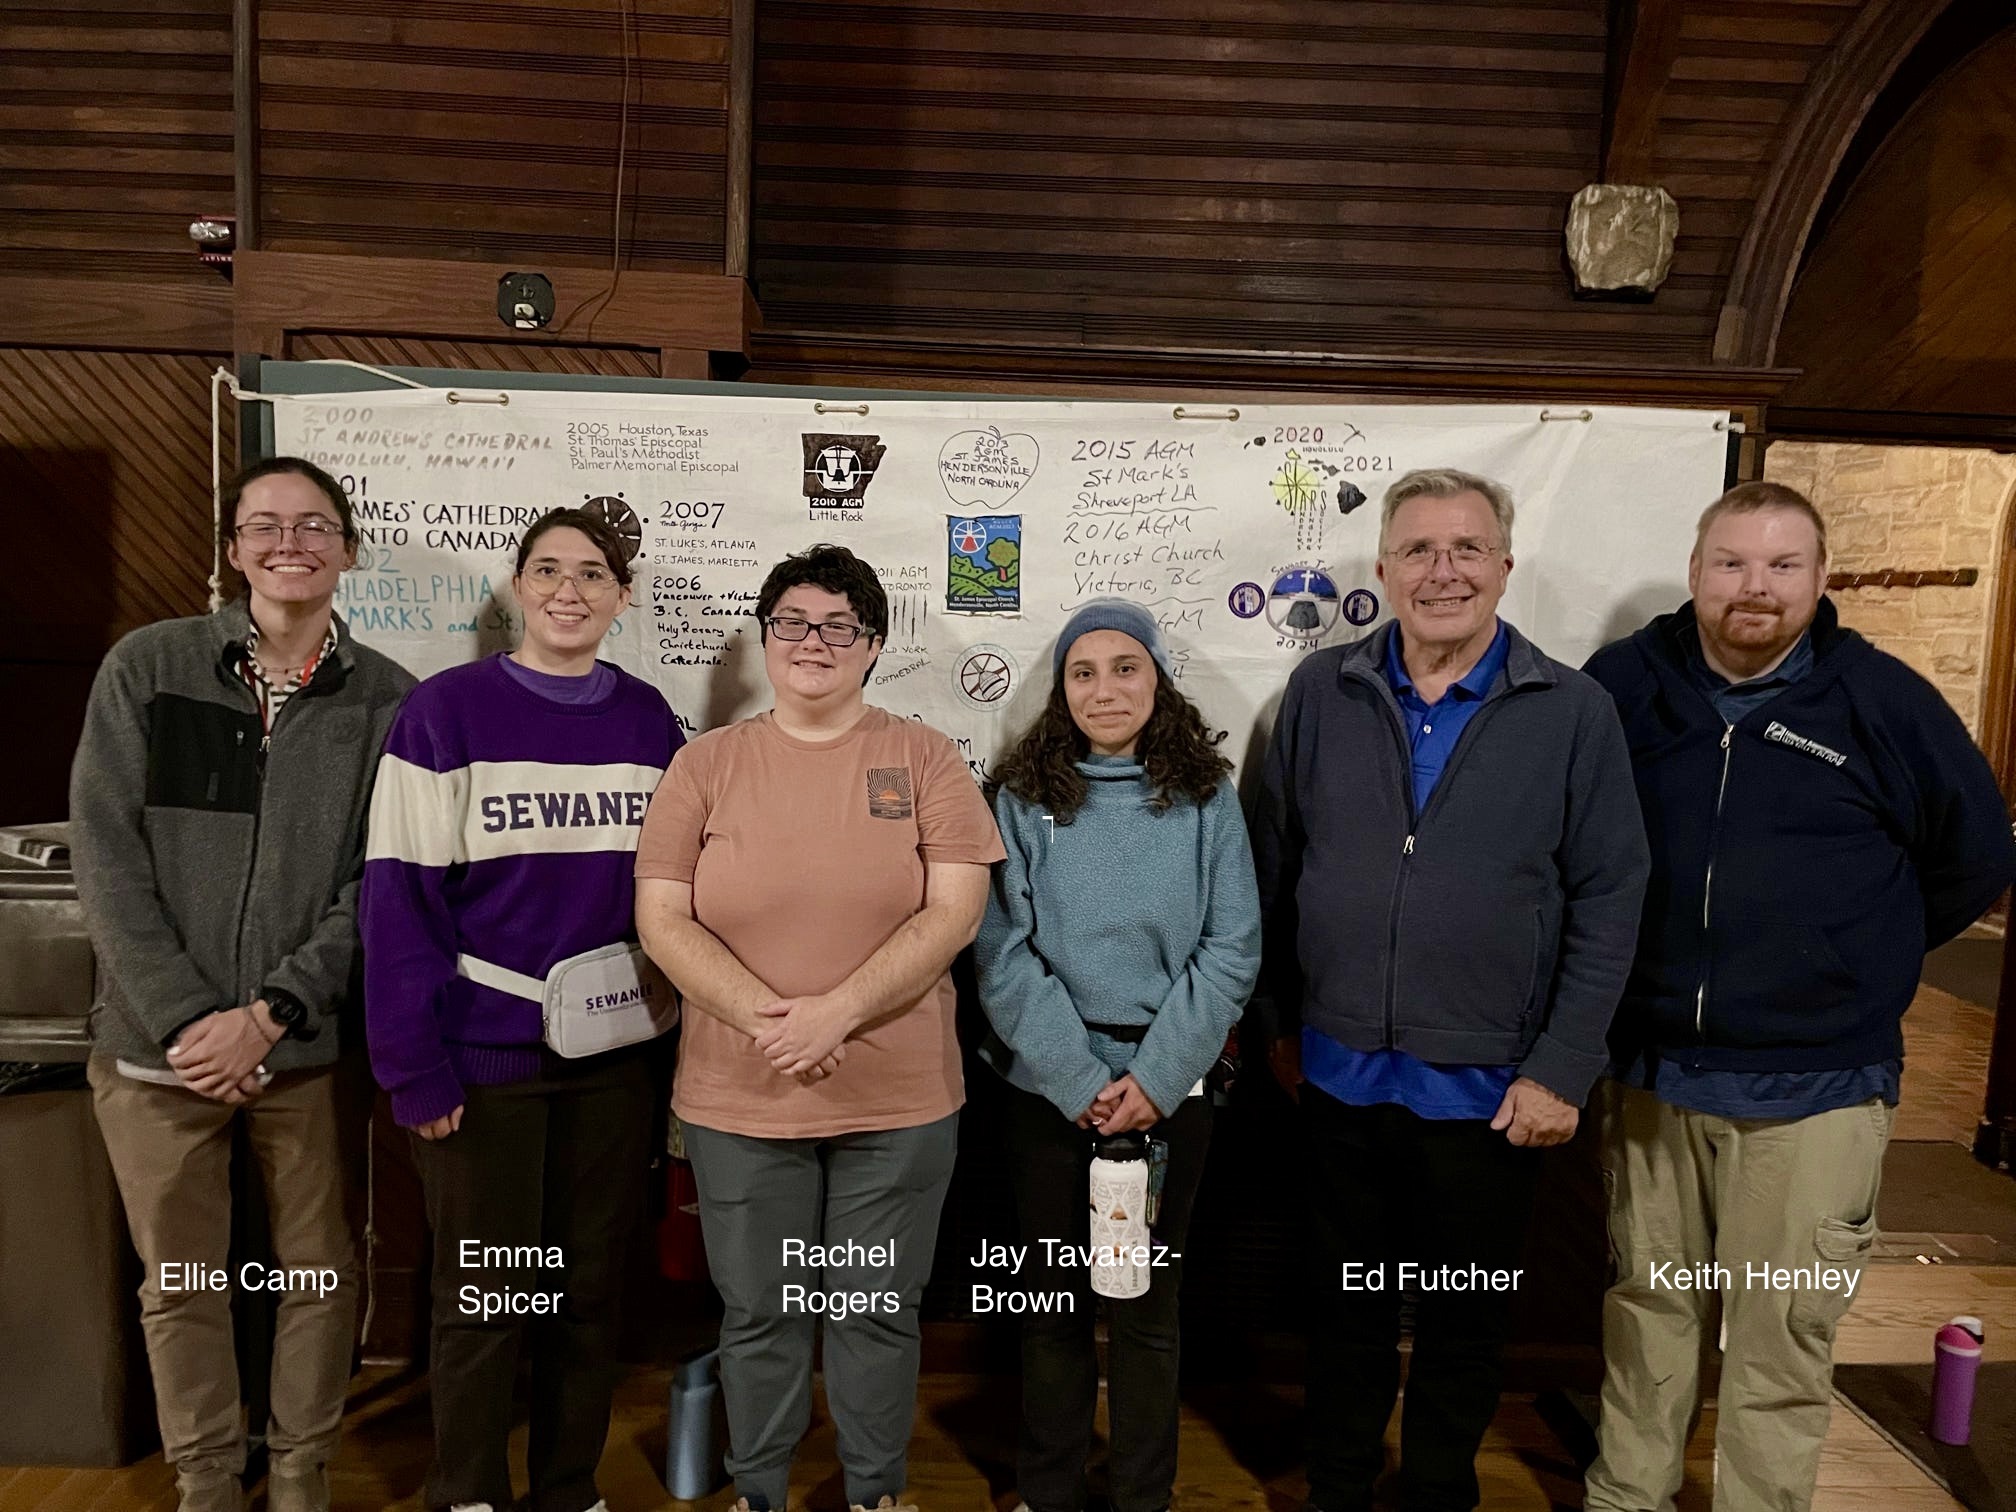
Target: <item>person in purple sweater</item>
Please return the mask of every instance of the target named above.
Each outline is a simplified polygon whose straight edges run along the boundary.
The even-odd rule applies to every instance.
[[[648,800],[683,736],[658,689],[595,657],[616,615],[630,603],[630,567],[623,544],[603,522],[577,509],[554,509],[524,533],[513,583],[526,623],[519,649],[430,677],[407,697],[386,741],[371,808],[361,904],[369,1057],[399,1125],[411,1129],[434,1241],[431,1349],[436,1457],[425,1489],[430,1506],[487,1512],[514,1503],[506,1450],[521,1329],[533,1317],[529,1512],[602,1510],[594,1478],[609,1423],[622,1260],[638,1209],[655,1108],[648,1041],[569,1060],[548,1049],[539,987],[558,962],[633,938],[633,859]]]

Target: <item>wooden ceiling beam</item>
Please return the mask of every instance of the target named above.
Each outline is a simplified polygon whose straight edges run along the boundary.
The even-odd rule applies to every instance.
[[[1833,49],[1810,77],[1801,98],[1779,134],[1778,145],[1733,265],[1712,349],[1715,360],[1750,366],[1769,366],[1775,360],[1778,337],[1802,252],[1827,191],[1870,107],[1926,31],[1947,7],[1948,0],[1868,0]]]
[[[1653,165],[1665,92],[1680,51],[1682,0],[1613,0],[1611,45],[1607,78],[1602,183],[1653,184]]]

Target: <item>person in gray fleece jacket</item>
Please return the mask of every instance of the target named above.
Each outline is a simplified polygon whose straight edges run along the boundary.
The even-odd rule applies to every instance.
[[[335,1085],[340,1020],[358,985],[357,899],[370,783],[386,733],[412,678],[384,656],[356,645],[332,609],[336,583],[355,558],[357,533],[345,492],[327,473],[300,459],[276,458],[247,470],[223,495],[223,541],[249,592],[212,614],[148,625],[123,638],[104,659],[94,683],[72,772],[70,834],[80,898],[98,962],[89,1075],[96,1114],[144,1272],[139,1300],[164,1452],[177,1473],[181,1512],[238,1512],[246,1453],[227,1288],[279,1293],[267,1437],[272,1512],[327,1512],[326,1464],[335,1448],[349,1374],[357,1296],[354,1240],[345,1216]],[[230,1168],[235,1125],[242,1123],[264,1179],[277,1266],[226,1268],[233,1225]]]
[[[1225,761],[1196,710],[1174,686],[1160,632],[1148,611],[1126,601],[1097,600],[1078,609],[1053,651],[1054,686],[1044,712],[1002,765],[994,808],[1006,848],[974,950],[981,1000],[993,1032],[981,1054],[1009,1081],[1008,1144],[1024,1254],[1018,1281],[1031,1292],[1070,1293],[1070,1309],[1024,1314],[1019,1489],[1031,1512],[1079,1512],[1099,1380],[1088,1266],[1057,1249],[1089,1243],[1087,1180],[1096,1138],[1134,1132],[1168,1145],[1168,1164],[1154,1236],[1158,1258],[1145,1294],[1109,1301],[1111,1496],[1115,1512],[1162,1512],[1169,1504],[1176,1467],[1179,1258],[1204,1162],[1213,1114],[1201,1080],[1217,1059],[1254,986],[1260,963],[1260,914],[1247,833]]]

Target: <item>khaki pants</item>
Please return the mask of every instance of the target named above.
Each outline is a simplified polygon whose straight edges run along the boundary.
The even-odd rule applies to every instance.
[[[242,1473],[246,1455],[228,1290],[163,1288],[163,1263],[213,1272],[226,1269],[231,1225],[230,1161],[233,1123],[242,1116],[264,1178],[276,1265],[282,1270],[335,1271],[338,1283],[323,1296],[312,1286],[280,1292],[271,1381],[268,1445],[275,1473],[326,1464],[337,1444],[354,1338],[358,1278],[353,1237],[344,1216],[334,1070],[284,1074],[256,1101],[237,1109],[188,1091],[125,1078],[107,1059],[93,1057],[88,1068],[97,1116],[145,1275],[138,1295],[165,1456],[185,1479]],[[228,1285],[238,1287],[240,1275],[227,1271]]]
[[[1877,1100],[1796,1120],[1732,1120],[1675,1108],[1644,1092],[1607,1080],[1599,1090],[1604,1174],[1617,1279],[1605,1297],[1603,1320],[1605,1361],[1598,1459],[1588,1474],[1585,1507],[1592,1512],[1670,1512],[1683,1478],[1683,1451],[1700,1411],[1700,1361],[1720,1316],[1724,1339],[1716,1441],[1715,1512],[1804,1512],[1809,1507],[1831,1408],[1832,1342],[1875,1237],[1875,1204],[1894,1111]],[[1804,1275],[1765,1275],[1766,1266]]]

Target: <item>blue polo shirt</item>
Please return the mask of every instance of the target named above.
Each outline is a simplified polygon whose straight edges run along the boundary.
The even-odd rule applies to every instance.
[[[1395,1102],[1426,1119],[1491,1119],[1517,1073],[1512,1066],[1435,1065],[1392,1047],[1363,1052],[1346,1046],[1306,1025],[1302,1033],[1302,1069],[1305,1080],[1341,1102],[1361,1106]],[[1492,643],[1476,665],[1430,706],[1418,696],[1402,660],[1398,628],[1389,637],[1383,670],[1399,704],[1411,751],[1413,808],[1417,817],[1425,808],[1464,730],[1504,671],[1510,639],[1501,620]]]
[[[1622,1081],[1653,1093],[1670,1106],[1725,1118],[1794,1119],[1861,1104],[1875,1097],[1894,1107],[1900,1100],[1902,1061],[1895,1058],[1864,1067],[1828,1070],[1755,1072],[1691,1068],[1648,1052],[1621,1072]],[[1708,665],[1696,634],[1688,643],[1688,669],[1692,681],[1726,724],[1732,726],[1810,674],[1816,661],[1809,630],[1773,671],[1748,681],[1731,682]]]

